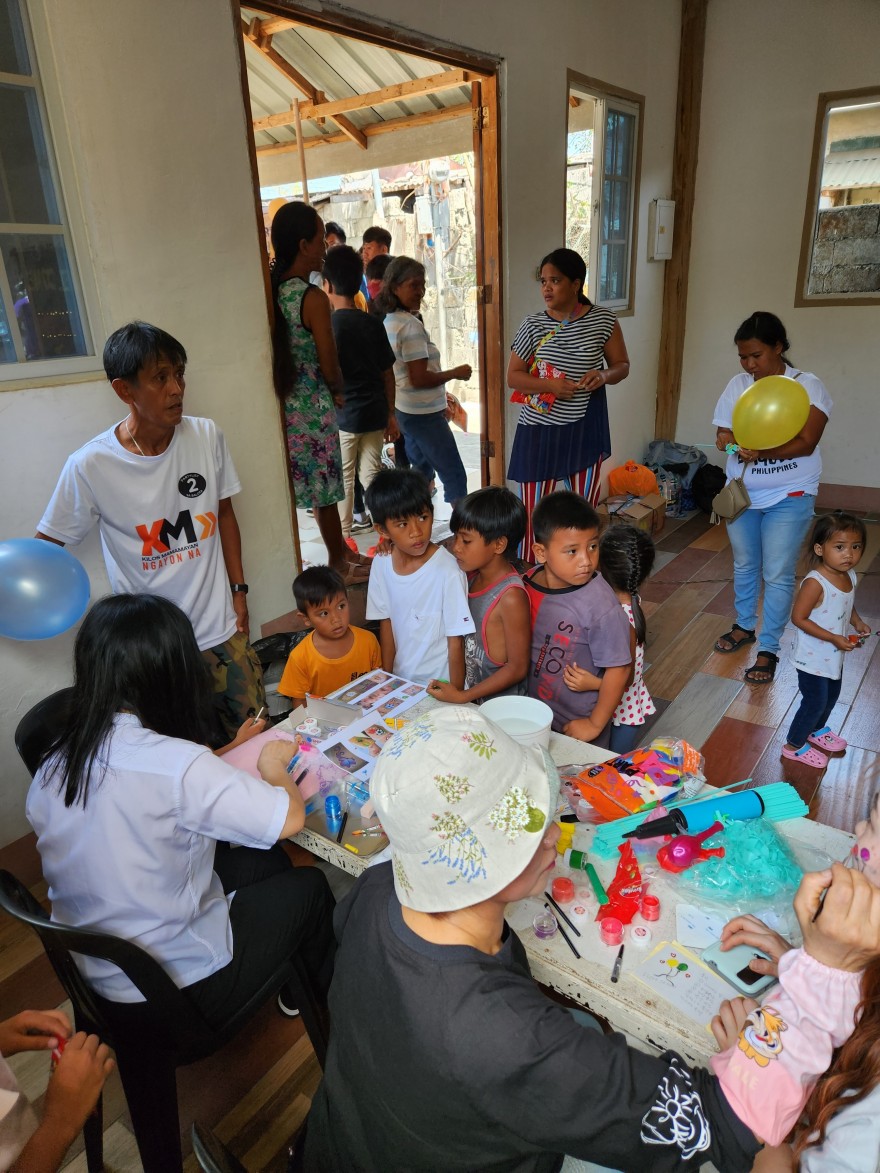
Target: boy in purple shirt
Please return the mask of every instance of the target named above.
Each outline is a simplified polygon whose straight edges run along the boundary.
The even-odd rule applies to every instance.
[[[533,511],[534,553],[540,565],[523,579],[530,599],[532,626],[532,647],[528,694],[547,703],[554,712],[553,730],[605,747],[609,743],[611,718],[631,678],[632,664],[628,621],[610,585],[598,574],[599,518],[581,494],[561,490],[543,497]],[[599,690],[584,689],[582,674],[601,676]]]

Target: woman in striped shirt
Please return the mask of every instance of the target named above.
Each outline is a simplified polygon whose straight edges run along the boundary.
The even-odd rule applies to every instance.
[[[521,557],[533,562],[531,514],[540,497],[560,486],[579,492],[595,505],[598,501],[600,468],[611,449],[605,385],[621,382],[629,374],[629,360],[623,335],[614,313],[590,302],[583,292],[587,269],[579,253],[563,247],[548,254],[541,263],[539,280],[546,309],[525,319],[514,340],[507,375],[508,386],[514,391],[513,401],[522,403],[507,477],[519,482],[529,521]]]

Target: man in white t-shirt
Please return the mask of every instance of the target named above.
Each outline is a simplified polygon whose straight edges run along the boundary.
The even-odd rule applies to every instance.
[[[68,460],[35,536],[62,545],[79,542],[98,524],[108,576],[114,593],[159,593],[179,605],[192,622],[197,642],[214,676],[214,699],[227,741],[233,739],[242,723],[266,704],[260,664],[249,642],[248,587],[243,574],[240,533],[230,497],[242,489],[222,432],[211,420],[183,415],[186,351],[176,339],[155,326],[135,321],[114,332],[105,345],[103,360],[109,382],[130,413],[126,418],[79,449]]]

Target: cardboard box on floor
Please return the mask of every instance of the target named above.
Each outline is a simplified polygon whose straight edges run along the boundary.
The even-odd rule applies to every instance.
[[[602,530],[609,524],[631,524],[649,534],[659,533],[664,528],[666,512],[666,502],[660,493],[652,493],[641,497],[625,496],[610,496],[597,506]]]

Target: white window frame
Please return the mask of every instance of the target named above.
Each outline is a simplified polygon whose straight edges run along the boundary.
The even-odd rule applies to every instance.
[[[5,268],[0,265],[0,288],[18,361],[0,363],[0,391],[78,381],[86,375],[103,374],[102,365],[94,350],[92,322],[97,320],[97,293],[90,270],[81,260],[89,257],[81,212],[76,200],[68,198],[68,194],[77,190],[68,136],[62,132],[56,140],[49,109],[64,123],[63,106],[53,69],[43,67],[52,60],[47,16],[41,0],[17,0],[32,72],[28,74],[0,73],[0,82],[22,89],[31,89],[35,96],[46,146],[47,160],[60,219],[59,224],[0,223],[0,233],[60,236],[65,243],[77,309],[87,351],[85,355],[33,360],[25,360],[19,328],[12,309],[13,299]]]
[[[606,84],[569,71],[566,97],[569,116],[566,127],[566,185],[568,168],[567,146],[571,106],[568,99],[580,96],[596,103],[593,130],[593,177],[592,181],[590,250],[587,294],[589,298],[625,316],[634,312],[635,298],[635,281],[638,229],[638,193],[640,182],[642,131],[644,116],[644,96],[612,88]],[[604,234],[604,169],[606,120],[608,110],[619,111],[635,118],[632,151],[628,178],[629,190],[627,229],[624,239],[626,246],[626,292],[623,298],[608,298],[603,295],[601,267],[604,247],[609,243]],[[564,239],[568,239],[568,223],[564,227]]]

